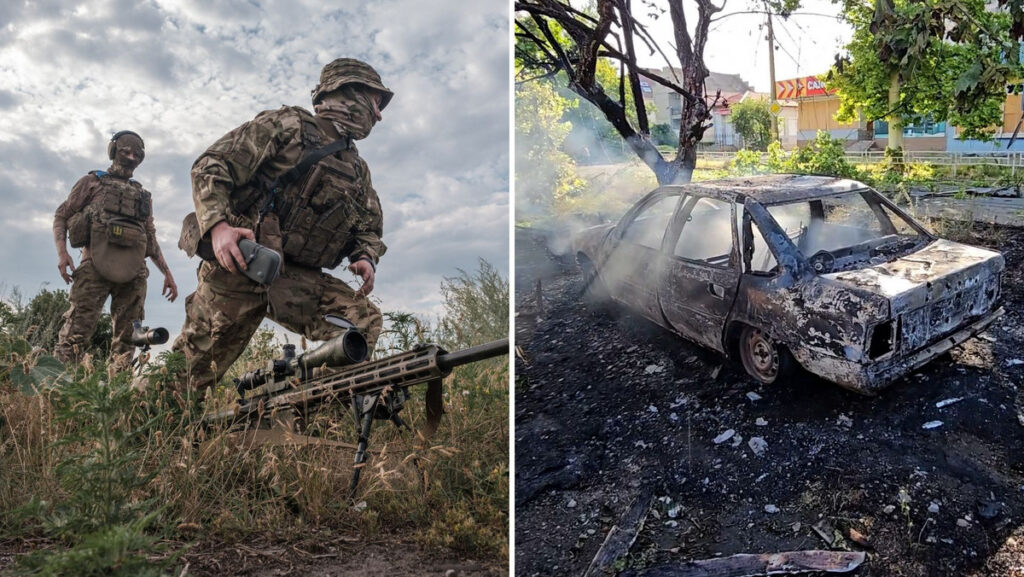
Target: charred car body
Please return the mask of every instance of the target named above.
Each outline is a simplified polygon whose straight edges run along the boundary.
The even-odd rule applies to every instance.
[[[574,240],[574,249],[591,293],[606,295],[666,328],[707,347],[740,359],[748,374],[769,384],[787,375],[797,364],[813,374],[864,394],[874,392],[983,330],[1005,312],[998,305],[1004,260],[1000,253],[937,238],[892,203],[860,182],[819,176],[774,175],[659,187],[644,197],[616,223],[584,229]]]

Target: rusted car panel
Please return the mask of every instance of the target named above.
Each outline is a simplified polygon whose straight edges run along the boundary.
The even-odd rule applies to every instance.
[[[578,260],[592,264],[598,281],[608,285],[610,296],[659,324],[705,346],[733,356],[754,341],[743,363],[754,377],[769,383],[775,375],[751,370],[749,359],[768,343],[812,373],[859,392],[872,393],[983,330],[1003,313],[998,305],[1004,261],[1000,253],[937,238],[887,200],[859,182],[823,177],[775,175],[658,188],[643,199],[616,225],[603,225],[582,231],[573,241]],[[659,244],[646,241],[646,246],[632,246],[630,230],[662,222],[649,213],[672,204],[678,197]],[[616,270],[630,276],[625,281],[616,277]]]

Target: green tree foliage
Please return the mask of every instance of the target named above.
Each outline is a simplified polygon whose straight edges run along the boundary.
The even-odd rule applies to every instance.
[[[0,330],[8,334],[22,335],[30,345],[52,351],[57,342],[59,331],[63,324],[63,315],[70,308],[69,293],[62,289],[53,291],[43,288],[26,305],[20,292],[16,289],[11,291],[9,302],[0,303]],[[102,313],[95,330],[89,341],[87,352],[98,358],[105,358],[109,352],[112,335],[112,322],[109,314]]]
[[[570,123],[562,121],[563,114],[574,104],[558,94],[549,82],[536,81],[517,86],[515,98],[517,219],[528,218],[532,214],[540,213],[547,214],[555,203],[574,193],[581,185],[576,175],[575,162],[560,148],[572,127]]]
[[[507,337],[509,333],[509,284],[506,276],[484,259],[480,259],[478,270],[471,274],[459,268],[459,276],[445,278],[441,286],[445,312],[440,329],[441,341],[448,347],[463,348]]]
[[[857,178],[857,169],[846,160],[843,145],[843,141],[832,137],[826,131],[818,131],[815,140],[810,144],[799,149],[792,154],[786,163],[786,169],[793,173],[824,175],[848,178]]]
[[[963,138],[990,138],[994,125],[1001,124],[1001,106],[1005,97],[1005,83],[1021,77],[1018,45],[1010,32],[1014,19],[1009,14],[986,11],[984,0],[875,0],[870,3],[846,0],[843,12],[845,19],[854,27],[854,35],[847,47],[848,56],[837,63],[828,76],[828,86],[839,90],[841,105],[837,118],[842,121],[854,120],[861,111],[869,120],[888,119],[890,123],[890,147],[902,145],[902,128],[906,122],[927,117],[935,121],[947,121],[961,128]]]
[[[665,123],[663,124],[657,124],[652,126],[651,138],[658,146],[671,146],[675,144],[677,137],[669,124]]]
[[[769,110],[769,101],[760,99],[751,98],[729,106],[731,121],[737,133],[742,136],[745,148],[753,150],[763,151],[767,149],[768,145],[771,141],[771,123],[776,120]]]

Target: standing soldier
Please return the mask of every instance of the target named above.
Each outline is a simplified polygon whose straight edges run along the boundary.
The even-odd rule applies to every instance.
[[[74,185],[68,198],[56,211],[53,226],[54,238],[58,255],[58,270],[66,283],[72,284],[70,295],[71,306],[64,316],[55,355],[66,364],[80,359],[95,328],[107,296],[112,297],[113,341],[111,351],[115,367],[122,370],[129,366],[134,350],[131,340],[134,321],[143,319],[148,273],[144,258],[149,256],[164,275],[163,293],[172,303],[177,296],[177,287],[156,240],[151,194],[132,178],[133,172],[144,158],[144,143],[139,135],[131,131],[121,131],[113,135],[106,149],[112,164],[106,171],[91,171]],[[77,269],[67,249],[67,239],[73,248],[82,248],[82,257]]]
[[[191,256],[197,253],[205,259],[198,269],[198,289],[186,299],[186,320],[174,348],[185,353],[190,387],[200,391],[217,382],[242,352],[265,316],[310,340],[328,340],[344,331],[323,319],[328,313],[348,319],[364,333],[371,350],[382,328],[381,311],[367,298],[373,288],[377,260],[384,254],[381,207],[366,164],[352,142],[367,137],[393,95],[370,65],[347,57],[326,64],[312,96],[315,114],[297,106],[264,112],[218,139],[194,164],[191,172],[196,213],[186,217],[179,246]],[[247,268],[237,243],[247,237],[284,255],[281,275],[268,287],[241,274]],[[358,291],[322,270],[337,267],[347,258],[348,269],[363,279]]]

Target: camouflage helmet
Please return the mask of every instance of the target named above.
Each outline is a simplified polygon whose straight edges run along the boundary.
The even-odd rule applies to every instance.
[[[348,58],[339,58],[329,63],[323,68],[319,83],[312,92],[313,105],[319,103],[323,96],[347,84],[359,84],[380,92],[382,96],[379,106],[379,110],[383,110],[393,97],[393,93],[383,85],[379,75],[370,65],[356,59]]]

